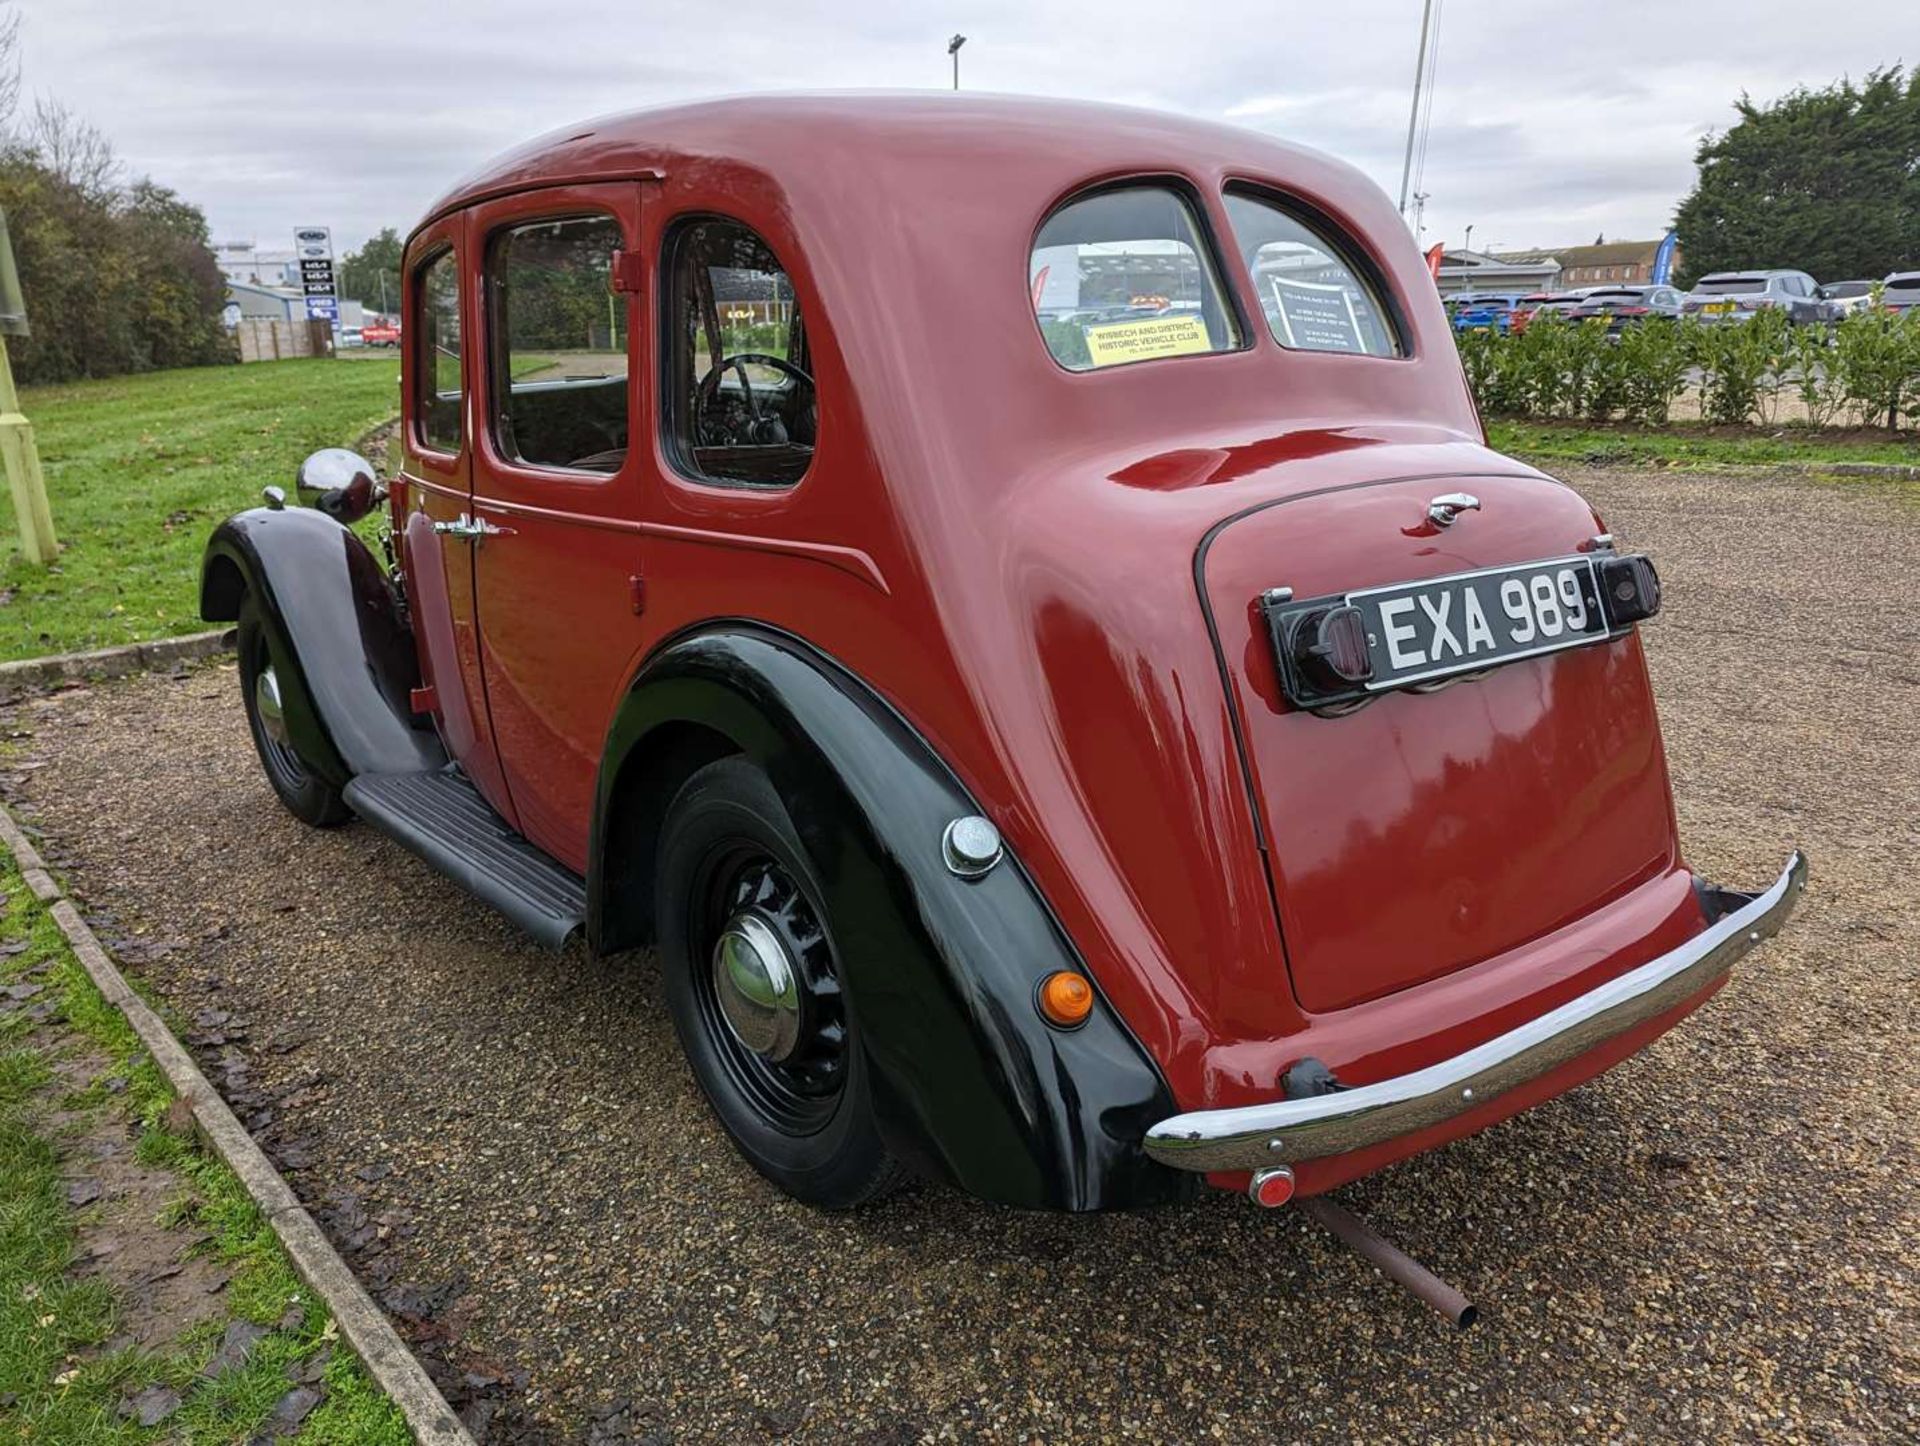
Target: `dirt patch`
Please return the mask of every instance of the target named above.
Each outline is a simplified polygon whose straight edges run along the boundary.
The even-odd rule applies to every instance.
[[[278,810],[253,760],[230,668],[114,684],[16,709],[12,725],[41,765],[12,781],[104,937],[184,1015],[221,1010],[251,1026],[198,1048],[258,1098],[242,1110],[392,1314],[440,1340],[439,1374],[488,1358],[474,1416],[492,1440],[921,1440],[1618,1439],[1863,1442],[1920,1439],[1920,1293],[1913,1260],[1920,1042],[1920,821],[1920,511],[1889,490],[1782,477],[1586,471],[1572,475],[1627,544],[1653,551],[1669,590],[1666,612],[1645,630],[1689,857],[1702,875],[1741,887],[1771,881],[1793,844],[1810,852],[1814,882],[1790,929],[1685,1025],[1587,1088],[1341,1191],[1344,1202],[1469,1290],[1484,1312],[1476,1332],[1451,1335],[1302,1217],[1218,1196],[1180,1210],[1093,1217],[1017,1214],[924,1188],[852,1216],[820,1216],[776,1195],[736,1158],[681,1064],[649,959],[550,956],[368,829],[309,832]]]
[[[51,1078],[39,1091],[28,1119],[54,1145],[68,1204],[76,1209],[73,1275],[104,1279],[119,1303],[119,1332],[100,1349],[108,1352],[133,1345],[157,1351],[170,1347],[197,1326],[227,1315],[221,1296],[232,1272],[201,1252],[210,1237],[191,1228],[164,1223],[184,1192],[178,1175],[141,1164],[136,1157],[137,1129],[115,1110],[65,1103],[98,1087],[110,1097],[125,1085],[109,1060],[70,1029],[43,1018],[28,1036],[28,1042],[47,1062]]]
[[[120,1303],[120,1331],[107,1349],[133,1344],[156,1350],[169,1346],[200,1324],[226,1316],[221,1296],[231,1277],[230,1270],[199,1252],[209,1239],[204,1233],[162,1224],[183,1196],[181,1180],[169,1171],[144,1166],[136,1157],[137,1130],[110,1110],[55,1107],[44,1111],[45,1130],[56,1143],[69,1203],[79,1208],[74,1274],[106,1279]],[[107,1058],[77,1042],[70,1032],[57,1031],[38,1047],[49,1057],[55,1096],[78,1094],[103,1081],[110,1095],[118,1081]]]

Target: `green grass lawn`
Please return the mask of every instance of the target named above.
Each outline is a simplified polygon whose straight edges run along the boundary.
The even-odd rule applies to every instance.
[[[1697,423],[1676,422],[1657,428],[1629,424],[1506,420],[1495,418],[1487,421],[1490,445],[1499,451],[1533,458],[1601,464],[1647,464],[1694,467],[1850,462],[1920,465],[1920,432],[1909,431],[1900,440],[1878,431],[1858,429],[1814,429],[1802,426],[1754,427],[1712,427]]]
[[[16,1009],[0,1017],[0,1440],[67,1446],[142,1446],[152,1443],[234,1443],[253,1439],[292,1384],[288,1370],[326,1350],[321,1402],[286,1441],[289,1446],[403,1446],[412,1439],[397,1408],[379,1392],[351,1353],[334,1345],[338,1331],[321,1302],[301,1284],[265,1218],[226,1165],[165,1123],[172,1094],[123,1016],[95,988],[45,907],[32,897],[12,860],[0,851],[0,986],[32,980],[58,1008],[50,1021],[35,1024]],[[177,1233],[190,1250],[206,1252],[231,1272],[218,1314],[152,1350],[116,1341],[122,1302],[107,1275],[77,1273],[77,1210],[67,1197],[58,1143],[82,1116],[110,1115],[110,1132],[131,1132],[140,1164],[172,1174],[178,1192],[158,1226]],[[242,1362],[213,1380],[202,1375],[229,1322],[250,1320],[267,1331]],[[123,1415],[122,1403],[147,1387],[169,1388],[180,1398],[174,1414],[150,1430]],[[82,1049],[107,1070],[81,1091],[62,1094],[49,1060]],[[56,1106],[67,1113],[62,1127],[51,1113]]]
[[[181,370],[23,391],[22,408],[35,427],[62,555],[50,570],[28,565],[20,554],[10,499],[0,487],[0,661],[149,640],[204,629],[197,611],[198,568],[203,544],[218,520],[258,502],[265,484],[291,489],[299,460],[318,447],[350,444],[398,411],[398,359],[302,360]]]

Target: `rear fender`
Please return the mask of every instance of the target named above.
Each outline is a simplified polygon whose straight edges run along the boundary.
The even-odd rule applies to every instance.
[[[200,614],[208,621],[236,621],[244,596],[254,596],[264,617],[291,740],[308,767],[336,789],[358,774],[432,769],[448,761],[435,733],[414,725],[410,695],[421,679],[413,640],[389,581],[361,539],[334,520],[311,508],[256,508],[227,519],[210,537],[203,559]]]
[[[658,819],[689,768],[729,751],[763,767],[784,801],[822,888],[874,1088],[876,1112],[888,1148],[917,1171],[993,1201],[1022,1207],[1085,1210],[1155,1203],[1186,1196],[1192,1182],[1146,1158],[1140,1146],[1145,1130],[1172,1096],[1148,1056],[1103,999],[1082,1027],[1063,1033],[1044,1024],[1034,1003],[1038,982],[1053,969],[1081,969],[1078,957],[1025,872],[1011,856],[977,880],[958,879],[943,863],[942,838],[949,821],[980,810],[923,739],[871,690],[803,642],[751,624],[728,624],[680,638],[648,662],[615,719],[602,763],[589,868],[589,932],[597,946],[622,948],[642,941],[652,921],[626,905],[652,888],[652,828],[621,829],[621,818]]]

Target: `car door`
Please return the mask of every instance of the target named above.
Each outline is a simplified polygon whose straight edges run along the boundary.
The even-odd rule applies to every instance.
[[[513,809],[495,756],[479,660],[471,551],[458,532],[470,511],[471,461],[470,354],[464,338],[474,335],[463,218],[458,215],[434,223],[413,241],[403,289],[408,341],[402,355],[403,413],[402,467],[395,483],[403,560],[425,688],[416,705],[431,713],[449,751],[484,797],[511,822]]]
[[[638,186],[618,184],[559,187],[519,193],[475,208],[470,224],[483,345],[474,370],[472,549],[482,669],[493,736],[517,826],[524,835],[576,872],[585,872],[597,765],[614,704],[645,643],[637,448],[628,448],[630,430],[642,424],[634,331],[646,323],[635,293],[617,289],[638,235]]]

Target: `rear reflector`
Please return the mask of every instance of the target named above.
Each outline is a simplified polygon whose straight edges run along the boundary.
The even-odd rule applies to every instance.
[[[1256,1204],[1266,1208],[1274,1208],[1285,1204],[1294,1196],[1295,1184],[1293,1173],[1289,1167],[1281,1166],[1254,1172],[1249,1185],[1249,1196]]]

